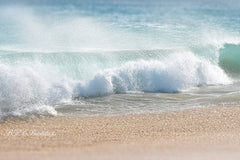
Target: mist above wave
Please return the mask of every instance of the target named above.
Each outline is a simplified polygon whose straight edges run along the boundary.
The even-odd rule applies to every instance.
[[[1,38],[0,49],[5,49],[13,50],[47,52],[83,51],[94,50],[115,50],[130,49],[135,50],[148,49],[152,50],[157,49],[183,47],[187,48],[193,46],[206,46],[210,45],[220,48],[226,43],[236,44],[240,42],[239,33],[234,26],[238,25],[236,10],[229,11],[225,9],[221,11],[231,17],[232,21],[229,21],[227,17],[218,16],[214,11],[208,12],[206,16],[203,15],[208,8],[195,8],[198,3],[190,3],[193,9],[189,8],[188,3],[184,3],[175,6],[174,3],[166,2],[162,5],[158,4],[156,8],[152,3],[143,6],[142,3],[117,3],[104,3],[104,1],[99,5],[94,1],[90,3],[83,3],[79,5],[63,5],[55,3],[55,5],[7,5],[1,6],[0,20]],[[225,28],[225,23],[233,27]],[[220,9],[215,12],[221,13]],[[176,10],[169,10],[169,7]]]

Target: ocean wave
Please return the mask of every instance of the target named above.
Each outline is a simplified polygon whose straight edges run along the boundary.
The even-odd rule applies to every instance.
[[[180,54],[175,53],[170,54],[157,60],[151,59],[147,60],[139,59],[134,61],[133,58],[118,64],[113,67],[106,66],[102,68],[99,66],[103,65],[94,62],[88,63],[90,59],[77,59],[80,61],[72,61],[72,63],[80,64],[83,63],[84,65],[71,66],[66,70],[64,60],[71,64],[70,59],[64,59],[65,56],[56,54],[55,56],[64,56],[56,61],[44,61],[44,58],[36,60],[37,57],[30,57],[31,61],[27,60],[29,57],[21,58],[16,61],[18,54],[7,57],[7,61],[1,62],[0,69],[0,110],[1,116],[11,115],[18,116],[28,115],[29,113],[46,114],[56,115],[57,113],[54,106],[62,103],[66,101],[72,101],[77,98],[102,96],[112,94],[134,92],[164,92],[171,93],[178,92],[205,85],[209,85],[230,84],[232,81],[222,69],[218,65],[198,56],[191,52],[185,52]],[[81,76],[68,76],[77,73],[81,74],[80,70],[84,69],[88,72],[87,68],[91,71],[91,67],[100,69],[92,73],[92,76],[87,77]],[[14,63],[9,59],[15,59]],[[72,74],[67,73],[72,71]]]
[[[182,91],[190,88],[205,85],[230,84],[231,80],[219,66],[213,64],[206,60],[202,59],[190,52],[185,52],[187,53],[173,55],[164,60],[160,61],[153,60],[149,61],[142,60],[135,62],[129,62],[118,68],[108,69],[96,74],[92,80],[86,85],[79,84],[75,90],[78,96],[88,97],[94,96],[98,96],[115,93],[124,93],[130,91],[158,92],[165,92],[170,93]]]
[[[0,67],[0,107],[1,113],[0,117],[5,116],[11,115],[16,116],[21,116],[29,114],[35,113],[39,115],[43,115],[47,114],[56,115],[57,113],[52,105],[65,99],[70,96],[70,92],[67,91],[68,87],[62,82],[61,84],[56,82],[51,81],[42,75],[37,69],[30,66],[17,66],[19,67],[6,65],[1,64]]]

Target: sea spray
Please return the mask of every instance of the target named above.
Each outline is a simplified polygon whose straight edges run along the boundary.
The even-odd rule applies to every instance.
[[[36,58],[35,62],[30,64],[25,61],[20,60],[17,65],[15,64],[6,64],[0,66],[1,90],[1,110],[9,114],[18,115],[36,111],[40,114],[46,112],[53,114],[56,114],[53,107],[50,107],[61,103],[65,101],[70,101],[77,98],[86,97],[106,96],[110,94],[134,92],[165,92],[169,93],[180,92],[184,90],[205,85],[231,84],[231,80],[221,68],[204,59],[197,56],[190,52],[187,52],[183,54],[176,53],[164,58],[161,60],[145,60],[131,61],[124,63],[119,67],[114,67],[110,69],[105,69],[101,70],[96,73],[93,72],[92,78],[84,82],[84,77],[77,79],[73,76],[72,78],[64,74],[65,69],[61,71],[61,60],[58,65],[54,63],[48,64],[41,62],[36,63]],[[56,54],[54,59],[58,59],[60,55]],[[74,72],[78,72],[79,69],[79,65]],[[91,69],[91,63],[87,66]],[[79,61],[75,63],[83,63]],[[97,65],[93,62],[93,66]]]

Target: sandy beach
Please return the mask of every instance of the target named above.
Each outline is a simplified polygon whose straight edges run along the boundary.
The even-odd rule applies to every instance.
[[[158,114],[150,114],[132,115],[109,117],[88,117],[64,116],[37,118],[25,120],[10,119],[0,123],[0,159],[94,159],[239,159],[240,155],[240,107],[209,107],[180,111],[174,111]]]

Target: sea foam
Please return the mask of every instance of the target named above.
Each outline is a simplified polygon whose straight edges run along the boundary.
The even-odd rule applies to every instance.
[[[115,93],[125,93],[129,91],[159,92],[165,92],[169,93],[178,92],[194,87],[205,85],[230,84],[231,80],[225,73],[221,68],[216,65],[212,64],[208,61],[200,58],[189,52],[182,54],[175,54],[169,57],[162,61],[158,61],[154,60],[148,61],[142,60],[135,62],[129,62],[118,68],[107,69],[107,70],[97,73],[92,80],[89,81],[87,85],[78,84],[76,89],[77,95],[85,97],[98,96]]]
[[[207,60],[199,57],[190,52],[183,53],[176,53],[166,57],[161,60],[145,60],[131,61],[124,63],[118,67],[114,67],[97,71],[88,81],[81,79],[74,79],[59,71],[60,66],[51,65],[39,62],[35,62],[30,64],[23,61],[19,64],[9,64],[5,63],[0,65],[0,93],[1,105],[0,109],[2,114],[23,115],[30,113],[44,114],[47,113],[55,115],[56,113],[54,106],[63,102],[64,101],[71,101],[76,98],[87,97],[93,97],[119,93],[138,92],[165,92],[170,93],[179,92],[196,87],[204,85],[210,85],[227,84],[231,83],[231,79],[226,74],[217,64],[214,64]]]

